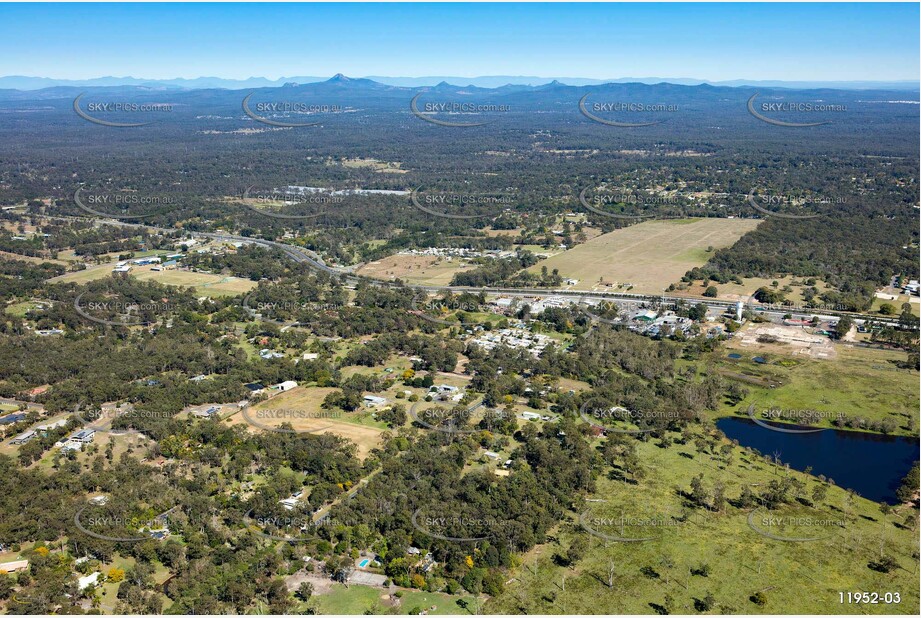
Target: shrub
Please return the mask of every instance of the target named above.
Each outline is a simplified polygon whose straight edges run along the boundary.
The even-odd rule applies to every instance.
[[[125,575],[125,571],[118,568],[114,567],[110,569],[107,577],[110,582],[117,583],[123,580]]]
[[[715,604],[715,598],[711,594],[707,594],[703,599],[695,599],[694,602],[695,609],[702,612],[711,610]]]
[[[876,571],[884,573],[888,573],[899,567],[898,563],[893,557],[886,555],[880,557],[880,559],[874,562],[869,563],[869,568]]]
[[[692,575],[698,575],[704,577],[708,577],[711,571],[711,568],[709,564],[704,563],[697,567],[692,570]]]

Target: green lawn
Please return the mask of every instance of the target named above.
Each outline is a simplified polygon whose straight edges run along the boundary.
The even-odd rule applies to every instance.
[[[105,613],[114,613],[116,603],[118,602],[117,593],[120,583],[116,582],[107,582],[101,585],[101,601],[100,608]],[[111,562],[101,565],[98,570],[101,571],[103,576],[108,576],[110,569],[114,568],[118,568],[127,572],[137,561],[132,557],[126,557],[119,554],[115,554]],[[100,579],[104,579],[101,575]]]
[[[249,360],[254,360],[259,359],[259,351],[253,344],[249,342],[247,336],[244,334],[240,336],[239,343],[240,348],[246,353]]]
[[[343,414],[338,420],[352,424],[384,430],[388,428],[387,422],[378,421],[373,417],[371,415],[374,410],[362,408],[361,410],[356,412]]]
[[[357,585],[345,586],[341,584],[334,584],[332,593],[315,596],[322,614],[360,615],[372,608],[382,610],[390,606],[388,601],[380,597],[388,593],[383,589]],[[460,597],[437,593],[430,593],[414,590],[404,590],[399,605],[399,614],[408,614],[411,609],[418,607],[427,610],[434,606],[436,607],[428,613],[434,615],[474,614],[473,596]],[[464,609],[456,603],[461,598],[469,603],[469,609]],[[383,613],[381,610],[372,613]]]
[[[6,306],[5,311],[6,314],[21,318],[24,318],[27,313],[36,307],[37,304],[33,301],[23,301],[10,304]]]
[[[889,304],[896,308],[896,316],[901,312],[903,303],[909,302],[909,297],[906,295],[900,295],[896,300],[888,300],[874,297],[870,312],[878,312],[880,307],[884,304]],[[921,316],[921,303],[914,302],[916,303],[910,303],[912,314],[916,316]]]

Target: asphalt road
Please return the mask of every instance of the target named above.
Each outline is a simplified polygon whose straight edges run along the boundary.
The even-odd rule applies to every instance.
[[[588,300],[622,300],[642,302],[673,302],[683,301],[690,305],[702,303],[708,307],[735,310],[737,302],[714,299],[660,295],[649,295],[613,292],[591,292],[567,290],[487,287],[443,286],[407,286],[357,275],[346,270],[329,266],[314,252],[275,241],[225,234],[202,232],[188,232],[194,237],[200,237],[227,242],[245,242],[278,249],[295,262],[303,263],[315,270],[329,274],[353,285],[361,282],[386,287],[396,288],[409,287],[436,294],[448,292],[455,293],[467,292],[477,294],[482,293],[518,297],[541,296],[558,296]],[[758,309],[759,314],[779,320],[785,315],[817,317],[821,320],[835,320],[845,315],[851,315],[858,326],[869,321],[900,327],[899,320],[895,318],[886,318],[842,311],[823,310],[823,314],[798,310],[761,308],[753,301],[752,309]],[[96,219],[95,224],[141,228],[170,234],[178,230],[115,220]],[[85,219],[74,217],[48,217],[59,219]]]

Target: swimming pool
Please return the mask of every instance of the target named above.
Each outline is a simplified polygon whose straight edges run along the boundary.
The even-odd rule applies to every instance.
[[[370,563],[370,559],[366,558],[359,562],[359,567],[368,567],[366,566]]]

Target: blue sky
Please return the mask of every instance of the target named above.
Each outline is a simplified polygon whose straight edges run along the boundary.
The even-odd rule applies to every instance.
[[[109,75],[154,78],[214,76],[232,78],[346,74],[351,76],[522,75],[604,78],[631,77],[687,77],[714,80],[738,79],[819,80],[890,80],[919,78],[919,4],[865,4],[428,4],[207,4],[187,5],[149,4],[0,4],[0,74],[82,79]]]

